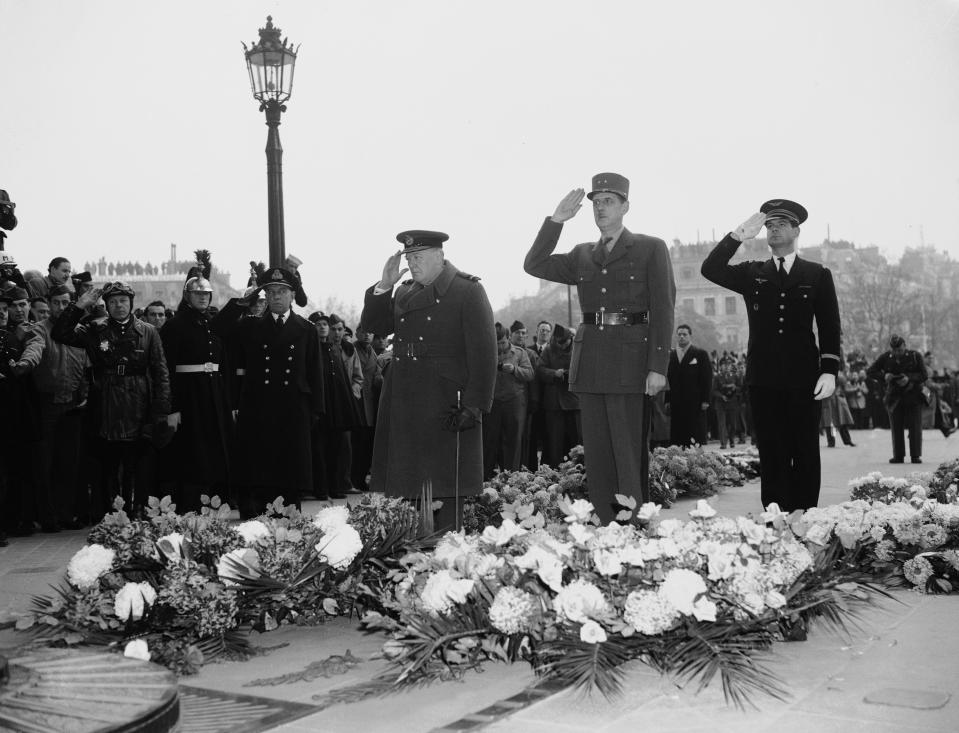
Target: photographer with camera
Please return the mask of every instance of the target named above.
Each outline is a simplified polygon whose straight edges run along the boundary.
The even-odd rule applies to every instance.
[[[889,341],[890,350],[879,356],[867,371],[867,375],[885,386],[884,404],[889,414],[892,438],[893,454],[890,463],[903,463],[905,455],[904,431],[908,429],[910,458],[913,464],[921,463],[922,443],[922,410],[924,399],[922,388],[927,379],[927,370],[922,356],[918,351],[907,349],[903,337],[894,334]]]

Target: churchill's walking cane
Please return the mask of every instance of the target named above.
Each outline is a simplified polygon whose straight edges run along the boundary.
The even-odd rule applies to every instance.
[[[454,509],[455,517],[454,528],[457,533],[460,529],[459,489],[460,450],[460,431],[456,430],[456,457],[454,488]],[[462,409],[461,398],[461,391],[457,389],[457,398],[456,402],[457,410],[457,414]]]

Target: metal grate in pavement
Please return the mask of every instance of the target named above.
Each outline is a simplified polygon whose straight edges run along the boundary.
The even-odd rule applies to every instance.
[[[180,733],[258,733],[317,711],[316,707],[311,705],[185,686],[181,685],[179,689],[180,713]]]

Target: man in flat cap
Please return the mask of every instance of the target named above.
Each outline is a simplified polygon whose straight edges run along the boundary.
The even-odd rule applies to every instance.
[[[563,198],[552,215],[545,220],[523,264],[527,273],[551,281],[576,285],[584,313],[574,338],[568,378],[570,391],[579,396],[590,499],[604,525],[617,517],[615,494],[634,497],[639,503],[648,499],[648,478],[650,407],[648,398],[664,390],[674,318],[675,286],[668,252],[664,240],[628,231],[622,222],[629,209],[629,180],[616,173],[600,173],[593,177],[591,193],[576,188]],[[564,223],[578,213],[584,196],[592,202],[594,219],[601,233],[599,241],[579,244],[567,254],[554,254]]]
[[[379,334],[394,334],[392,360],[385,376],[377,417],[370,490],[421,501],[424,525],[442,529],[460,526],[463,498],[481,492],[483,479],[482,413],[491,409],[497,368],[497,349],[492,310],[479,278],[460,271],[445,259],[442,245],[449,237],[441,232],[413,230],[396,235],[404,248],[387,258],[380,281],[366,292],[361,322],[363,330]],[[405,254],[411,277],[392,290],[405,271],[398,266]],[[428,509],[432,500],[442,501],[442,507],[431,517]]]
[[[267,311],[262,317],[241,319],[236,332],[235,369],[238,377],[233,402],[236,407],[236,453],[231,465],[242,518],[262,515],[267,504],[282,496],[287,504],[299,505],[301,492],[312,486],[311,428],[325,412],[325,397],[320,359],[319,337],[312,323],[292,311],[292,305],[299,282],[293,273],[283,268],[268,268],[257,278],[257,289],[266,291]]]
[[[761,496],[763,507],[775,502],[785,511],[817,506],[821,481],[819,438],[820,402],[833,394],[840,361],[840,313],[830,269],[796,256],[796,242],[808,212],[801,205],[783,198],[762,203],[760,210],[716,245],[701,267],[702,274],[711,281],[743,295],[750,324],[745,381],[752,410],[761,466]],[[772,257],[767,260],[728,264],[743,241],[755,237],[765,225]],[[815,318],[818,342],[812,327]]]

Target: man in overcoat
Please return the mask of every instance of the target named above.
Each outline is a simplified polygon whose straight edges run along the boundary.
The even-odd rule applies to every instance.
[[[121,492],[127,509],[145,506],[152,479],[147,467],[151,452],[150,437],[167,418],[170,412],[170,392],[169,375],[159,334],[153,326],[133,317],[134,290],[128,285],[118,280],[102,288],[88,291],[63,311],[52,330],[52,338],[61,343],[85,348],[93,366],[93,378],[88,409],[93,410],[92,423],[96,425],[101,476],[97,495],[92,499],[92,518],[94,522],[108,510],[114,496]],[[87,311],[102,296],[108,316],[77,328]]]
[[[886,387],[883,402],[888,411],[893,453],[890,463],[903,463],[906,449],[904,433],[908,432],[910,458],[912,463],[921,463],[922,445],[922,408],[924,404],[922,388],[928,378],[926,365],[919,351],[908,349],[902,336],[892,335],[889,342],[890,350],[880,355],[867,371],[867,375]]]
[[[228,493],[228,456],[232,425],[231,410],[225,378],[227,367],[223,334],[238,318],[240,307],[233,301],[213,318],[208,312],[213,295],[208,254],[201,249],[198,253],[201,268],[192,270],[185,284],[181,301],[173,318],[163,323],[160,332],[171,378],[171,413],[168,419],[169,425],[175,432],[169,445],[163,450],[160,464],[165,477],[173,486],[173,495],[179,513],[200,509],[200,495],[217,495],[226,501]]]
[[[669,388],[667,394],[670,412],[670,441],[672,445],[689,446],[694,442],[700,445],[706,444],[706,412],[709,406],[712,387],[712,366],[707,352],[692,344],[692,329],[688,324],[682,324],[676,328],[677,347],[670,354],[667,376]]]
[[[311,323],[293,312],[291,308],[298,283],[293,273],[283,268],[269,268],[258,277],[257,288],[266,291],[267,311],[262,317],[242,319],[236,333],[236,372],[240,378],[237,385],[236,453],[232,462],[242,518],[250,518],[263,513],[267,504],[282,496],[287,504],[299,505],[301,493],[312,485],[311,427],[324,414],[325,406],[318,333]]]
[[[796,245],[801,225],[809,215],[804,207],[786,199],[767,200],[754,215],[717,244],[700,268],[707,279],[744,296],[750,325],[745,377],[761,463],[761,497],[764,508],[775,501],[783,511],[816,507],[822,480],[819,443],[820,402],[835,391],[835,378],[840,365],[840,315],[832,276],[828,267],[797,257]],[[771,259],[729,264],[742,241],[755,237],[765,224]],[[812,326],[815,319],[819,345]]]
[[[622,224],[629,207],[629,180],[616,173],[600,173],[593,177],[590,194],[595,221],[601,233],[600,241],[579,244],[567,254],[554,254],[564,223],[579,211],[585,190],[575,188],[560,202],[554,214],[545,220],[523,264],[527,273],[551,281],[576,285],[584,313],[574,338],[568,388],[579,396],[590,499],[604,524],[616,518],[616,493],[644,501],[648,495],[649,430],[651,411],[648,398],[664,390],[674,318],[675,286],[668,252],[664,240],[630,232]]]
[[[361,321],[363,330],[379,334],[394,334],[392,359],[386,373],[378,411],[370,490],[421,501],[442,500],[442,507],[433,516],[435,529],[459,526],[463,498],[481,492],[483,479],[482,413],[491,410],[497,366],[497,347],[491,306],[478,277],[461,272],[444,258],[442,246],[449,236],[440,232],[413,230],[396,235],[404,248],[388,258],[380,282],[367,290]],[[392,292],[403,273],[399,268],[400,258],[406,255],[411,277]]]

